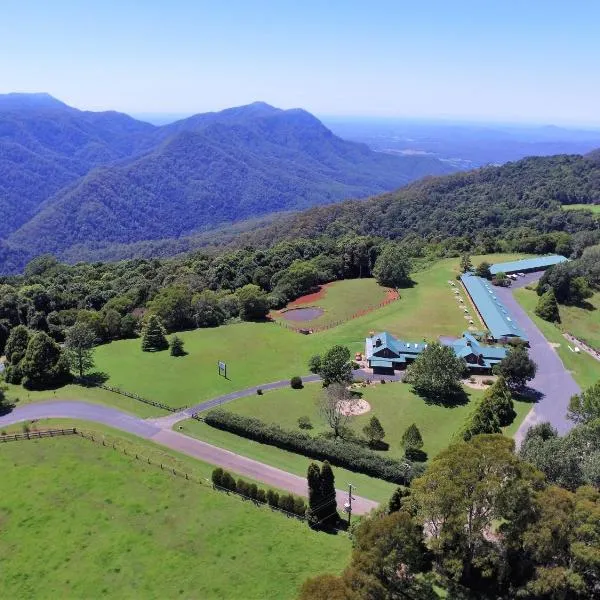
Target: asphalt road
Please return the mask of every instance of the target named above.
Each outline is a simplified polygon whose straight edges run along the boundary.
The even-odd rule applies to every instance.
[[[571,396],[581,391],[570,373],[563,364],[558,354],[513,296],[513,291],[539,279],[541,273],[531,273],[514,282],[510,288],[495,288],[496,294],[501,300],[528,337],[530,346],[529,352],[530,356],[538,365],[538,370],[535,378],[529,383],[529,387],[537,393],[539,398],[515,435],[517,445],[521,442],[528,428],[537,423],[548,421],[562,434],[570,430],[574,424],[566,418],[568,404]]]
[[[307,486],[305,477],[297,476],[171,430],[168,426],[163,428],[152,421],[148,421],[106,406],[77,401],[67,401],[57,400],[30,404],[15,409],[10,413],[0,417],[0,427],[5,427],[24,421],[52,418],[78,419],[96,422],[125,431],[214,465],[229,469],[240,475],[250,477],[267,484],[303,496],[307,496]],[[362,497],[354,496],[353,511],[357,514],[364,514],[377,507],[378,503]],[[347,493],[336,489],[338,505],[341,510],[347,497]]]

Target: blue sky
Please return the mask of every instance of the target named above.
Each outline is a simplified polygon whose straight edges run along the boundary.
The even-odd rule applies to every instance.
[[[302,107],[320,115],[359,115],[594,124],[600,124],[600,3],[589,0],[472,0],[271,1],[131,0],[91,2],[56,0],[2,0],[0,23],[0,91],[45,91],[81,109],[114,109],[132,113],[187,113],[216,110],[260,99],[283,108]]]

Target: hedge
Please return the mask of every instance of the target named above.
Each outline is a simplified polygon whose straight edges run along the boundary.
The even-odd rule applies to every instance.
[[[219,488],[232,491],[261,503],[266,503],[271,507],[277,509],[296,515],[300,517],[304,517],[306,512],[306,504],[304,499],[292,494],[282,495],[270,489],[266,491],[259,487],[254,483],[249,483],[240,478],[236,481],[230,473],[220,468],[215,468],[212,473],[212,481],[213,485]]]
[[[267,424],[258,419],[217,409],[206,413],[205,422],[210,426],[239,435],[243,437],[322,461],[327,460],[333,465],[402,485],[408,485],[412,479],[422,474],[425,466],[405,460],[401,461],[393,458],[382,456],[358,444],[338,439],[334,440],[321,437],[314,437],[302,432],[284,429],[275,424]]]

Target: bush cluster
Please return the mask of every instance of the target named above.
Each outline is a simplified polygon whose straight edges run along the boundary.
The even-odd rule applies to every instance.
[[[258,486],[254,483],[249,483],[240,478],[236,481],[230,473],[220,468],[215,468],[212,473],[212,483],[217,487],[232,491],[256,501],[298,516],[304,517],[306,512],[306,504],[304,499],[292,494],[281,495],[277,492],[270,489],[266,491]]]
[[[379,455],[375,452],[357,444],[339,439],[335,440],[311,436],[302,432],[284,429],[274,424],[267,424],[255,418],[247,417],[217,409],[206,414],[205,421],[210,426],[236,434],[246,438],[300,454],[321,461],[327,460],[333,465],[406,486],[414,477],[418,477],[423,470],[422,466]]]

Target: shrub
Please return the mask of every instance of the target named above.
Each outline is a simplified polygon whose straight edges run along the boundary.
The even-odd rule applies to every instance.
[[[211,477],[213,485],[220,487],[222,487],[222,481],[224,472],[222,468],[215,468],[212,473],[212,477]]]
[[[490,379],[484,379],[483,381],[482,379],[482,384],[488,386],[490,386],[494,384],[494,381]]]
[[[383,379],[381,379],[380,382],[381,384],[385,384],[387,382]]]
[[[273,490],[269,489],[266,494],[266,497],[268,505],[272,507],[278,507],[279,501],[279,494]]]
[[[313,355],[309,360],[308,364],[309,370],[313,373],[317,373],[320,371],[321,367],[321,356],[319,355]]]
[[[263,504],[267,502],[267,496],[265,490],[261,489],[258,489],[257,493],[256,498],[257,501],[263,503]]]
[[[254,483],[253,483],[249,485],[248,490],[248,494],[253,500],[257,500],[258,490],[258,486]]]
[[[312,424],[309,417],[307,416],[302,416],[298,418],[298,425],[300,429],[312,429]]]
[[[290,381],[290,385],[292,389],[301,389],[303,388],[303,384],[302,380],[300,376],[293,376]]]
[[[320,437],[316,438],[302,432],[284,429],[274,424],[267,424],[255,418],[243,416],[218,409],[208,412],[204,420],[210,426],[233,433],[249,439],[290,451],[321,461],[327,460],[333,465],[396,483],[406,485],[411,479],[420,475],[423,469],[420,465],[412,465],[406,460],[399,460],[383,456],[358,444],[339,439],[333,440]]]
[[[243,479],[239,478],[237,481],[236,487],[236,491],[240,494],[245,496],[249,496],[249,484],[245,481]]]
[[[259,387],[256,391],[256,394],[259,395],[263,395],[263,390],[260,388]]]

